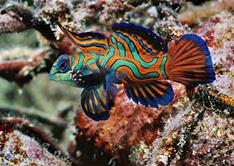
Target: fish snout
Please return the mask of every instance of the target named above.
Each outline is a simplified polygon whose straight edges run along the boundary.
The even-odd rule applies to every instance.
[[[55,80],[55,75],[54,74],[50,74],[49,72],[49,79],[51,80]]]
[[[52,80],[56,80],[56,76],[57,78],[56,74],[57,72],[54,67],[52,67],[49,73],[49,79]]]

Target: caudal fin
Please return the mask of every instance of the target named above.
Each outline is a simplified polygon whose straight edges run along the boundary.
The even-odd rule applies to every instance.
[[[208,48],[203,39],[202,39],[198,36],[194,34],[185,34],[177,41],[172,42],[169,46],[168,56],[172,59],[168,67],[169,71],[168,75],[171,80],[182,83],[187,86],[196,86],[199,84],[212,83],[215,79],[215,74],[214,72],[212,60]]]

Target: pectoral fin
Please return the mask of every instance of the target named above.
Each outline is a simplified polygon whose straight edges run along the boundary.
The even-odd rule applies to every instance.
[[[133,101],[137,103],[139,102],[145,106],[158,107],[158,105],[166,105],[172,101],[174,95],[173,90],[171,86],[168,82],[164,81],[157,81],[150,84],[135,84],[125,85],[125,89],[126,93],[129,98],[132,98]]]
[[[90,118],[96,121],[105,120],[107,120],[109,117],[109,111],[114,104],[114,95],[109,95],[107,94],[112,92],[107,92],[104,87],[104,83],[86,88],[82,93],[81,98],[81,104],[85,114]],[[111,88],[115,88],[114,86]]]

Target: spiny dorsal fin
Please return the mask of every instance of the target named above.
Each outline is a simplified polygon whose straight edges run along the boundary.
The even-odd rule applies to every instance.
[[[116,23],[112,25],[112,29],[113,31],[118,33],[122,33],[126,35],[131,38],[131,40],[135,42],[135,43],[139,43],[142,48],[153,55],[158,55],[161,53],[166,53],[167,51],[167,46],[164,42],[161,37],[157,36],[155,33],[148,29],[141,26],[130,23]]]
[[[108,45],[108,41],[105,35],[101,33],[95,32],[88,32],[78,33],[72,32],[66,29],[60,25],[59,25],[61,29],[69,38],[75,45],[83,51],[89,53],[87,52],[92,52],[100,54],[105,54],[107,53],[109,48]]]

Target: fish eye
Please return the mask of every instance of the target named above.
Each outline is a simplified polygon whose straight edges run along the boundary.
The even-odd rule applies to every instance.
[[[60,69],[64,70],[65,69],[67,64],[65,63],[67,62],[62,62],[59,67],[60,67]]]
[[[69,69],[70,65],[69,57],[61,57],[61,58],[59,62],[58,67],[60,71],[61,72],[65,72]]]

